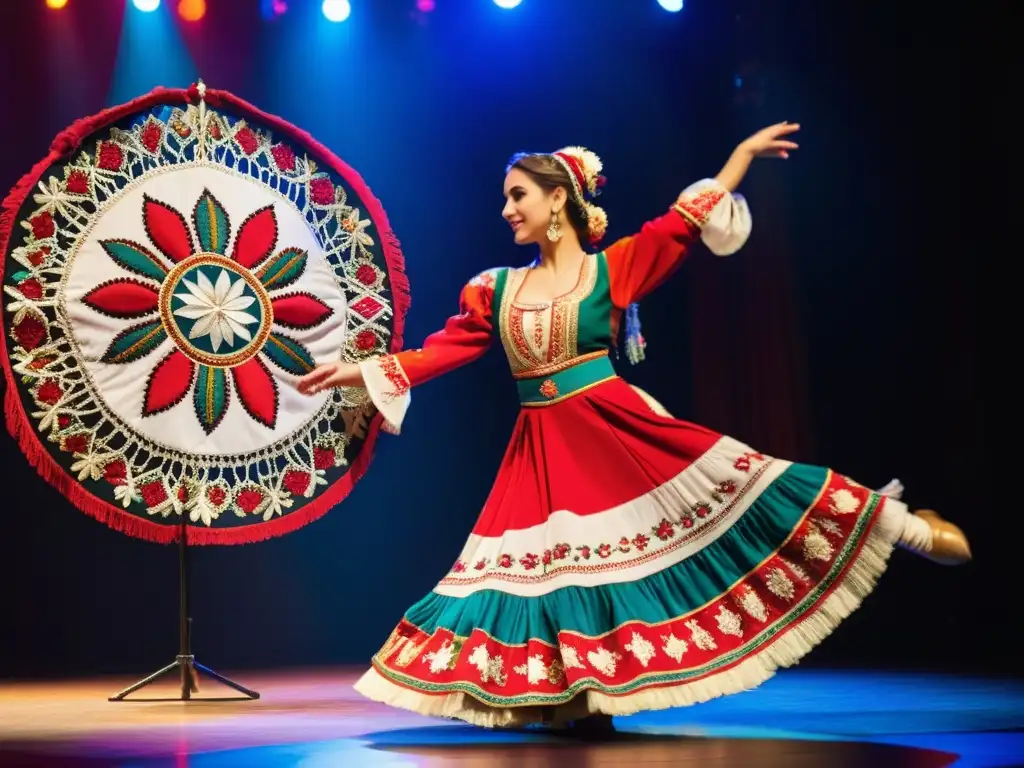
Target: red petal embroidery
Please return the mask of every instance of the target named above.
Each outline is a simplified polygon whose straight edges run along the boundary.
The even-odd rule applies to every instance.
[[[132,279],[120,279],[102,284],[91,291],[82,299],[85,304],[104,314],[119,318],[134,318],[147,314],[158,309],[159,295],[155,289],[148,285]]]
[[[375,285],[378,279],[378,272],[374,267],[368,264],[362,264],[355,271],[355,278],[362,284],[366,286],[371,286]]]
[[[294,329],[307,329],[317,326],[333,314],[333,310],[311,294],[305,293],[293,293],[275,298],[272,302],[275,321],[286,327]]]
[[[259,148],[259,142],[255,133],[249,127],[244,127],[236,133],[235,140],[247,155],[253,154]]]
[[[30,278],[23,281],[17,285],[18,289],[26,299],[37,301],[41,299],[43,295],[43,287],[39,280],[35,278]]]
[[[276,382],[265,364],[258,358],[252,358],[243,364],[232,369],[232,374],[240,402],[251,417],[258,422],[272,429],[275,427],[278,407],[278,391]]]
[[[378,337],[374,331],[366,329],[359,332],[354,339],[354,343],[357,349],[364,351],[369,351],[375,348],[378,343]]]
[[[123,152],[119,146],[111,142],[102,142],[99,147],[97,165],[104,170],[114,171],[118,170],[122,166],[124,159]]]
[[[193,253],[192,239],[184,217],[180,212],[144,194],[144,223],[148,236],[157,247],[174,262],[181,262]]]
[[[53,380],[45,380],[36,391],[36,399],[41,403],[52,406],[59,402],[63,394],[63,390],[57,382]]]
[[[325,206],[331,205],[335,199],[334,185],[329,178],[317,178],[310,181],[310,195],[314,203],[318,205]]]
[[[271,148],[271,152],[279,168],[284,171],[293,171],[295,168],[295,157],[294,153],[288,146],[281,144],[277,144]]]
[[[35,216],[29,220],[32,230],[33,236],[37,239],[45,239],[53,236],[55,232],[55,227],[52,215],[46,211]]]
[[[232,258],[241,265],[247,268],[252,269],[268,257],[274,248],[278,237],[278,228],[275,214],[272,205],[255,211],[242,223],[235,241]]]
[[[63,440],[63,449],[68,452],[74,454],[83,453],[87,450],[89,443],[89,438],[88,434],[81,433],[68,436]]]
[[[146,388],[143,415],[148,416],[167,410],[182,401],[191,387],[195,367],[194,363],[179,350],[175,350],[157,364],[150,376]]]
[[[310,477],[308,473],[298,470],[290,470],[285,473],[282,482],[283,487],[295,496],[304,495],[309,487]]]
[[[236,498],[236,503],[240,509],[249,514],[253,513],[263,503],[264,497],[261,491],[251,488],[246,488],[239,493]]]
[[[66,180],[66,188],[69,193],[84,195],[89,193],[89,179],[85,172],[76,169],[69,173]]]
[[[127,468],[124,460],[119,459],[105,465],[103,470],[104,478],[111,484],[116,486],[125,485],[127,477]]]
[[[27,257],[27,259],[32,266],[41,266],[48,258],[51,252],[51,248],[49,246],[45,246],[30,253]]]
[[[157,506],[167,500],[167,493],[160,481],[154,481],[138,487],[144,502],[149,509]]]
[[[148,151],[152,153],[156,153],[163,135],[163,130],[155,123],[151,122],[142,129],[141,134],[141,141]]]
[[[12,334],[19,345],[26,351],[31,351],[40,346],[47,338],[47,327],[37,316],[30,314],[25,314],[12,330]]]
[[[336,455],[335,451],[329,448],[317,447],[313,451],[315,469],[324,470],[333,468],[335,463]]]

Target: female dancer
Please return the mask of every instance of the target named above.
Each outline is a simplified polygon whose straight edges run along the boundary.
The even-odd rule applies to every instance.
[[[592,202],[604,182],[598,157],[579,147],[515,157],[506,173],[504,215],[519,245],[538,244],[540,256],[530,267],[489,269],[470,281],[461,293],[461,311],[419,348],[362,362],[323,364],[298,383],[308,395],[336,386],[365,387],[390,431],[397,433],[410,400],[410,388],[480,357],[496,337],[502,341],[523,407],[492,491],[459,557],[441,583],[406,613],[355,688],[371,699],[430,715],[451,717],[486,726],[517,726],[533,723],[608,722],[609,716],[689,704],[755,687],[781,666],[794,664],[853,611],[872,589],[896,544],[941,564],[959,564],[971,559],[964,533],[929,510],[911,514],[903,503],[830,470],[774,458],[721,434],[671,417],[654,400],[617,377],[608,355],[626,317],[629,357],[639,358],[644,343],[630,320],[633,305],[674,272],[699,238],[716,255],[734,254],[747,240],[752,225],[746,201],[734,192],[755,157],[788,157],[798,125],[783,123],[763,129],[739,145],[717,176],[685,189],[666,213],[599,253],[587,253],[581,243],[599,241],[607,226],[604,211]]]

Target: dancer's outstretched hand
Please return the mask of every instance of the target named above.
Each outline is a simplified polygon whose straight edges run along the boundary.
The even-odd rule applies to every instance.
[[[799,130],[800,124],[786,121],[763,128],[740,144],[740,148],[750,153],[751,157],[762,157],[788,159],[789,152],[798,148],[797,143],[781,138],[792,134]]]
[[[312,395],[328,388],[347,386],[354,387],[364,386],[364,380],[360,369],[357,364],[340,361],[322,364],[298,380],[297,385],[299,392],[308,395]]]

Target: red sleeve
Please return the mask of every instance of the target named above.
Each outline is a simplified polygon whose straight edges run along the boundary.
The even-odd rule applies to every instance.
[[[676,205],[667,213],[645,224],[637,234],[620,239],[607,248],[605,252],[608,264],[611,295],[614,305],[622,309],[646,296],[675,272],[688,254],[691,244],[700,237],[700,227],[678,209]]]
[[[406,376],[409,386],[416,386],[479,358],[487,351],[493,338],[492,315],[492,302],[494,294],[494,273],[485,272],[468,283],[461,291],[459,305],[460,312],[447,320],[443,329],[436,332],[427,337],[421,348],[402,351],[394,355]]]
[[[683,191],[667,213],[645,224],[638,234],[618,241],[606,250],[612,301],[621,310],[645,297],[676,271],[688,254],[690,246],[699,238],[708,239],[710,224],[714,234],[712,251],[726,255],[737,250],[745,241],[750,229],[749,213],[743,200],[732,197],[718,181],[707,178],[691,185]],[[730,205],[720,206],[727,197]],[[718,220],[712,221],[717,212]]]
[[[365,386],[374,404],[385,417],[385,429],[397,434],[409,404],[410,389],[433,378],[476,360],[486,352],[492,341],[492,307],[496,274],[493,270],[481,274],[468,283],[461,292],[459,314],[449,318],[443,329],[429,336],[420,349],[408,350],[367,360],[360,364]]]

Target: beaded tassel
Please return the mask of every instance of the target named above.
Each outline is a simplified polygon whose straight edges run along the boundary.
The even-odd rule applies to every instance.
[[[626,311],[626,354],[631,364],[635,365],[645,358],[646,342],[642,334],[639,316],[639,307],[637,302],[629,305]]]

